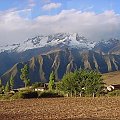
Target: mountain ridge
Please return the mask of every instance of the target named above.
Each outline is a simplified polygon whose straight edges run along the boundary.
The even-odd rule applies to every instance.
[[[26,64],[29,66],[29,75],[32,83],[35,82],[48,82],[50,73],[53,71],[55,72],[56,78],[57,81],[61,79],[65,73],[76,70],[77,69],[88,69],[97,70],[101,72],[102,73],[104,73],[112,71],[120,70],[120,55],[103,55],[99,53],[90,50],[88,51],[80,51],[77,49],[67,49],[63,50],[60,50],[45,54],[34,57],[32,57],[29,61],[25,62],[22,62],[18,63],[15,65],[7,72],[1,77],[3,79],[1,80],[5,82],[10,78],[11,74],[17,82],[16,87],[19,87],[23,85],[24,84],[20,82],[20,76],[21,72],[20,71],[22,67]]]
[[[61,47],[65,45],[68,47],[79,48],[93,48],[95,43],[93,42],[89,42],[85,37],[81,36],[76,33],[55,33],[57,34],[45,35],[36,36],[32,38],[30,38],[22,43],[14,44],[10,45],[0,46],[0,52],[23,52],[27,50],[38,48],[50,46],[54,47],[52,46],[60,45]]]
[[[35,72],[38,73],[37,76],[34,81],[38,81],[37,79],[41,80],[42,78],[43,82],[48,82],[48,77],[52,69],[53,70],[54,70],[58,79],[61,79],[64,73],[75,70],[76,69],[82,68],[89,69],[96,69],[101,72],[104,73],[112,71],[118,71],[120,68],[120,40],[116,39],[117,38],[106,40],[107,41],[92,42],[88,41],[85,37],[81,36],[80,36],[76,33],[70,33],[72,34],[64,33],[60,33],[56,34],[47,36],[46,41],[43,40],[44,36],[41,35],[42,38],[36,37],[26,40],[24,43],[23,51],[21,51],[17,52],[18,48],[18,47],[15,48],[10,50],[4,51],[0,53],[0,77],[5,78],[4,81],[9,78],[12,73],[16,79],[20,80],[20,78],[18,78],[20,74],[20,68],[26,63],[29,65],[32,71],[31,73],[34,77]],[[38,47],[36,47],[30,48],[31,47],[29,43],[29,42],[33,42],[31,43]],[[20,46],[20,44],[13,44],[13,46]],[[41,43],[42,43],[45,42],[42,47],[40,47]],[[27,43],[30,49],[29,50],[26,46]],[[14,68],[16,69],[10,72],[10,70]],[[17,74],[18,68],[19,70],[19,74]],[[16,70],[16,73],[18,77],[16,77],[15,72]],[[27,62],[31,60],[31,63]],[[35,66],[39,66],[38,68]],[[5,77],[6,75],[7,73],[7,77]],[[17,65],[17,67],[14,66]]]

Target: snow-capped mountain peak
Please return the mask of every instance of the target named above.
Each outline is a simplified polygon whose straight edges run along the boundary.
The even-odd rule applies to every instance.
[[[47,35],[42,35],[31,38],[30,38],[22,43],[21,44],[17,44],[2,46],[0,46],[0,52],[8,51],[9,52],[20,52],[25,51],[31,49],[39,48],[48,46],[63,45],[74,48],[93,48],[95,46],[95,42],[89,42],[85,37],[78,35],[80,34],[74,33],[59,33],[55,34]]]

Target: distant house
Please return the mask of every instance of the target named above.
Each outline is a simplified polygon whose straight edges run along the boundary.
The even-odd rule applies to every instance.
[[[47,89],[44,87],[41,87],[33,89],[36,91],[41,91],[41,92]]]
[[[120,84],[116,84],[118,85],[111,85],[107,87],[107,90],[110,91],[116,90],[120,90]]]
[[[49,83],[44,83],[43,87],[39,87],[34,89],[36,91],[41,91],[48,90],[48,87]],[[55,82],[55,87],[57,83],[58,82]]]
[[[44,83],[43,86],[44,87],[38,87],[33,90],[37,91],[41,91],[41,92],[48,89],[48,83]]]
[[[11,94],[15,94],[16,92],[20,92],[16,89],[14,89],[9,92]]]

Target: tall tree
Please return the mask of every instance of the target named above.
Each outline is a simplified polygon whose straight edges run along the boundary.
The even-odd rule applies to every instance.
[[[51,90],[55,89],[55,75],[53,71],[52,72],[51,74],[50,74],[48,87],[50,91]]]
[[[2,80],[0,78],[0,92],[2,92]]]
[[[2,80],[0,78],[0,92],[3,92],[4,90],[4,85],[2,85]]]
[[[5,92],[9,92],[10,91],[10,87],[9,80],[6,84],[5,88]]]
[[[25,87],[29,86],[30,84],[29,73],[27,64],[25,65],[24,66],[21,70],[21,76],[20,74],[21,81],[22,79],[25,85]]]
[[[10,81],[10,89],[13,90],[14,86],[14,79],[12,75],[11,74]]]

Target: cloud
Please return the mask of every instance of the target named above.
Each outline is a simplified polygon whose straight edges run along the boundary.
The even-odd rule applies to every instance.
[[[50,3],[45,5],[41,8],[44,10],[50,10],[55,9],[61,7],[62,4],[60,3]]]
[[[23,10],[19,11],[15,9],[13,10],[9,10],[4,12],[0,12],[0,42],[1,44],[5,44],[18,43],[26,40],[37,35],[43,34],[47,34],[63,32],[76,32],[92,41],[97,41],[103,39],[116,38],[120,38],[120,15],[115,13],[114,11],[104,11],[103,13],[97,14],[95,12],[91,12],[79,11],[74,9],[68,10],[64,10],[62,11],[58,14],[50,16],[48,15],[43,15],[33,19],[32,20],[21,15],[21,12],[24,13],[30,14],[30,10],[28,9]]]

